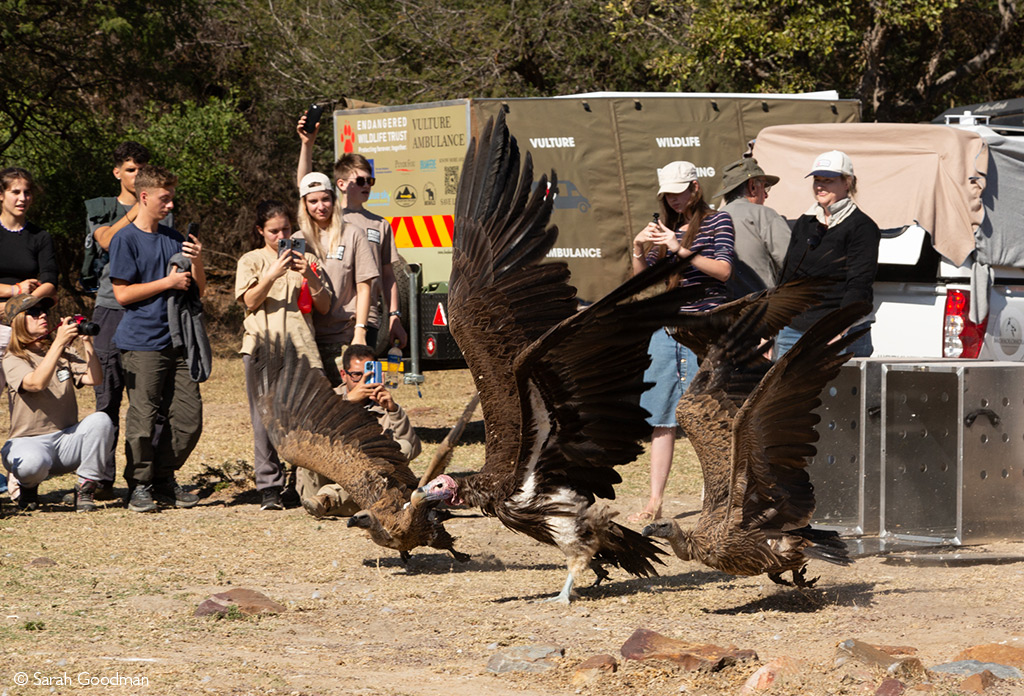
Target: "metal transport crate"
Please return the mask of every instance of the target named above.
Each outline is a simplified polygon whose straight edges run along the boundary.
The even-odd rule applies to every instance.
[[[1022,384],[1024,369],[1019,363],[963,361],[952,360],[913,364],[881,364],[882,465],[880,534],[883,538],[954,545],[1024,538],[1024,390]]]

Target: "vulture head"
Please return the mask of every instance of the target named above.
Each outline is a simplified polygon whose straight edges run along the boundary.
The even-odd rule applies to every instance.
[[[683,560],[693,560],[693,556],[690,551],[687,536],[672,519],[659,519],[644,527],[641,532],[643,537],[654,537],[668,539],[675,553]]]
[[[423,502],[432,503],[444,502],[450,505],[459,505],[463,503],[459,498],[459,483],[449,475],[442,474],[414,491],[412,495],[412,504],[419,504]]]

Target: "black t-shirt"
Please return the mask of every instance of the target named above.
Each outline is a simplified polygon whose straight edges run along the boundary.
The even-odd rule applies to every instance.
[[[55,258],[52,239],[49,233],[28,221],[22,230],[13,233],[0,225],[0,283],[14,284],[33,277],[43,283],[51,283],[56,285],[58,281],[58,270]]]

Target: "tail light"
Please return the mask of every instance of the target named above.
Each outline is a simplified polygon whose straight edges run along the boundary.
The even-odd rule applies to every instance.
[[[970,302],[970,291],[947,290],[944,316],[943,335],[943,356],[951,358],[977,358],[982,346],[987,325],[987,317],[980,323],[971,322],[968,317]]]

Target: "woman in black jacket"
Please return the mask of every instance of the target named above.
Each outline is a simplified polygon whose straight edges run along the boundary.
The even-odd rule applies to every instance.
[[[799,316],[780,332],[776,340],[776,359],[785,354],[818,319],[837,308],[861,301],[872,302],[873,296],[872,285],[876,274],[880,232],[875,222],[858,207],[852,196],[856,191],[856,181],[851,160],[844,152],[833,150],[816,157],[811,173],[815,204],[795,222],[784,264],[783,280],[806,276],[833,278],[837,282],[828,288],[822,302]],[[850,346],[849,350],[855,357],[869,357],[873,350],[870,331]],[[861,328],[873,320],[867,316],[855,326]]]

